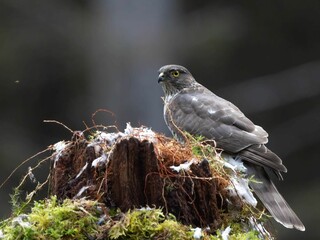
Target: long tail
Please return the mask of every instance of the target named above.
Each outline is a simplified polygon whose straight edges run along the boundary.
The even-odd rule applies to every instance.
[[[258,182],[249,182],[250,186],[272,216],[277,221],[287,228],[294,228],[301,231],[305,231],[305,227],[301,221],[286,201],[278,191],[263,167],[254,165],[254,164],[247,163],[246,166],[247,167],[249,176],[254,174],[254,179]]]

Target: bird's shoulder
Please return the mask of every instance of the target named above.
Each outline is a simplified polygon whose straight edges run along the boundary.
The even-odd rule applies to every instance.
[[[205,87],[199,84],[195,86],[181,90],[180,92],[171,97],[168,103],[172,104],[176,104],[181,107],[187,106],[194,107],[204,110],[208,110],[208,108],[212,109],[215,108],[221,110],[231,110],[231,109],[240,114],[243,115],[239,108],[230,102],[218,96],[211,91]]]
[[[264,135],[266,138],[268,135],[261,127],[257,126],[249,119],[248,119],[240,109],[232,103],[218,96],[203,86],[199,84],[200,85],[190,88],[184,89],[177,94],[168,102],[168,106],[171,111],[181,111],[185,114],[194,114],[202,119],[209,119],[216,122],[220,122],[222,124],[235,126],[241,130],[248,132],[259,132],[259,135]]]

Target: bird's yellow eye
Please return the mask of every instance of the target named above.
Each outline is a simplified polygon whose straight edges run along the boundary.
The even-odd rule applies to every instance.
[[[175,70],[176,71],[172,71],[171,74],[172,76],[176,78],[179,77],[180,73],[179,71]]]

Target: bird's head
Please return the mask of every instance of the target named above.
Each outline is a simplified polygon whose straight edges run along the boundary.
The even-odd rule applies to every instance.
[[[197,83],[192,75],[185,67],[178,65],[165,65],[159,69],[159,74],[158,81],[161,85],[165,94],[165,97],[169,97],[179,92],[183,89],[192,87],[197,85]]]

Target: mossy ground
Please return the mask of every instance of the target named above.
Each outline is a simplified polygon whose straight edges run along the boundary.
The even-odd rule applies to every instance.
[[[123,213],[118,211],[107,216],[100,204],[94,201],[82,199],[78,200],[74,200],[66,199],[60,204],[55,196],[48,199],[36,202],[29,213],[19,215],[6,220],[1,223],[2,239],[10,240],[35,239],[46,239],[50,240],[61,239],[137,239],[194,239],[194,229],[190,226],[184,225],[178,222],[174,216],[170,214],[165,216],[162,209],[154,208],[148,208],[136,209]],[[239,224],[231,225],[231,233],[228,235],[230,240],[259,239],[259,232],[252,230],[248,232],[243,232]],[[201,239],[210,239],[215,240],[222,239],[223,229],[219,229],[215,234],[209,234],[203,231]]]

